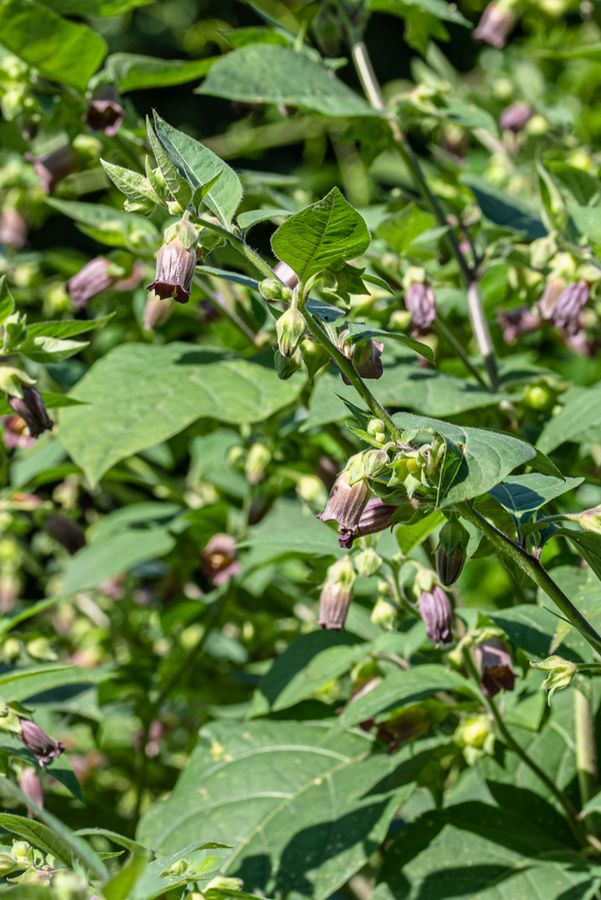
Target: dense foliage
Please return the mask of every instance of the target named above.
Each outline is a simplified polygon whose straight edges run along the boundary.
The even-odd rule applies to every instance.
[[[0,435],[0,894],[68,900],[279,898],[597,898],[601,889],[601,805],[597,761],[601,635],[601,159],[600,153],[601,3],[575,0],[291,0],[0,0]]]

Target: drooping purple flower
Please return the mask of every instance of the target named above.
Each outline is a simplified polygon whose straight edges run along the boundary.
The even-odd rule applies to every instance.
[[[108,85],[104,85],[95,91],[88,104],[85,120],[92,130],[104,132],[109,137],[114,136],[117,132],[124,119],[125,112],[113,87]]]
[[[77,159],[75,152],[70,145],[64,145],[38,159],[30,154],[25,155],[27,160],[32,162],[35,171],[40,179],[44,191],[48,194],[52,194],[58,183],[74,171]]]
[[[42,808],[44,805],[44,792],[42,784],[39,777],[34,769],[28,766],[21,771],[18,777],[19,785],[24,794]],[[27,813],[30,817],[34,817],[31,810]]]
[[[436,318],[436,304],[434,291],[428,283],[416,281],[410,284],[405,294],[404,300],[407,310],[411,313],[413,330],[418,334],[425,334],[430,330]]]
[[[516,676],[513,667],[511,655],[506,646],[499,638],[493,637],[478,644],[475,649],[475,661],[481,677],[481,684],[483,692],[488,696],[494,696],[502,690],[513,691]]]
[[[519,336],[535,331],[540,327],[541,321],[541,316],[538,308],[532,309],[526,306],[523,306],[518,308],[509,310],[498,310],[497,315],[497,319],[503,331],[503,337],[506,342],[510,344],[515,343]]]
[[[287,287],[291,290],[298,284],[298,277],[292,268],[287,263],[279,261],[276,265],[273,270],[278,279]]]
[[[66,291],[77,309],[84,308],[91,299],[114,285],[117,279],[112,272],[112,263],[107,257],[96,257],[85,264],[79,272],[66,282]]]
[[[153,291],[160,299],[173,299],[181,303],[186,303],[191,295],[191,285],[196,263],[196,250],[192,248],[187,248],[179,237],[175,236],[170,241],[163,243],[157,255],[155,280],[147,286],[149,291]]]
[[[345,557],[329,567],[326,579],[321,591],[318,623],[323,629],[334,630],[341,630],[346,620],[351,601],[355,575],[353,567],[349,558]]]
[[[27,749],[33,753],[42,767],[48,765],[53,759],[57,758],[64,752],[65,748],[64,743],[55,741],[31,720],[21,719],[21,733],[20,737]]]
[[[518,101],[505,108],[501,114],[499,122],[501,129],[505,131],[510,131],[516,134],[523,130],[533,115],[533,110],[531,106],[524,102]]]
[[[370,497],[370,489],[366,479],[361,479],[350,485],[345,473],[343,472],[337,478],[330,492],[326,507],[317,517],[323,522],[336,521],[341,530],[353,532],[359,524],[361,517]]]
[[[590,294],[589,284],[585,280],[581,279],[567,287],[560,293],[548,317],[551,324],[563,331],[568,335],[574,335],[581,329],[580,316],[581,311],[588,301]]]
[[[236,558],[236,541],[232,536],[225,533],[218,533],[213,535],[207,543],[202,554],[202,569],[205,576],[215,587],[226,583],[240,571],[240,565]]]
[[[23,393],[23,397],[9,397],[8,403],[17,415],[21,417],[26,423],[30,433],[33,438],[37,437],[46,430],[51,430],[54,424],[47,411],[42,398],[36,388],[24,385],[22,389]]]
[[[27,223],[23,216],[13,207],[5,207],[0,214],[0,244],[11,247],[15,249],[21,249],[26,245],[27,239]]]
[[[448,595],[440,586],[435,586],[432,591],[425,591],[420,595],[418,606],[420,615],[426,627],[426,633],[431,640],[436,643],[448,643],[452,641],[452,626],[453,610]]]
[[[512,11],[500,0],[494,0],[487,5],[473,34],[474,39],[481,43],[487,43],[497,49],[502,49],[506,44],[508,36],[515,23],[515,17]]]
[[[3,419],[3,440],[4,444],[7,449],[23,449],[33,445],[36,440],[28,433],[27,424],[21,416],[15,414],[8,416]]]
[[[61,544],[67,551],[72,556],[85,545],[86,541],[85,535],[83,530],[79,524],[61,514],[51,514],[44,520],[44,529],[51,538]]]
[[[351,529],[339,526],[339,545],[347,549],[351,548],[355,539],[359,537],[383,531],[390,526],[393,517],[397,510],[397,506],[388,504],[380,498],[376,497],[368,500],[355,528]]]

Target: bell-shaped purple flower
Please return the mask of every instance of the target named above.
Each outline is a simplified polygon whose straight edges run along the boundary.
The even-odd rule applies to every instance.
[[[559,294],[548,318],[553,325],[563,331],[568,335],[575,335],[581,328],[580,316],[581,311],[588,301],[590,293],[590,286],[585,280],[581,279],[567,287]]]
[[[404,300],[406,308],[411,314],[412,324],[414,331],[418,334],[424,334],[431,330],[431,328],[436,318],[436,304],[434,291],[428,283],[416,281],[409,285],[405,294]]]
[[[345,557],[329,567],[326,579],[321,592],[318,623],[323,629],[334,630],[339,630],[343,628],[351,602],[353,585],[356,577],[350,558]]]
[[[361,479],[350,485],[346,475],[343,471],[337,478],[332,488],[325,508],[317,517],[323,522],[336,521],[341,529],[353,533],[359,524],[361,517],[370,497],[371,492],[366,479]]]
[[[502,690],[513,691],[516,676],[513,667],[511,655],[505,644],[498,638],[492,637],[483,641],[475,647],[475,659],[477,667],[480,673],[482,690],[488,696],[494,696]]]
[[[399,507],[389,504],[380,498],[376,497],[368,500],[355,527],[351,529],[339,526],[339,545],[347,549],[351,548],[355,539],[359,537],[383,531],[390,526],[394,515]]]
[[[27,244],[27,222],[15,207],[5,207],[0,213],[0,244],[17,249],[21,249]]]
[[[181,303],[186,303],[191,295],[191,285],[196,263],[196,250],[192,247],[186,247],[177,235],[170,240],[163,243],[157,255],[155,280],[148,285],[148,290],[154,292],[160,299],[173,299]]]
[[[26,423],[30,434],[33,438],[37,437],[46,430],[51,430],[54,424],[47,411],[42,398],[36,388],[25,385],[22,387],[23,397],[9,397],[8,402],[11,407]]]
[[[533,116],[533,110],[531,106],[524,102],[518,101],[505,108],[501,114],[499,124],[502,130],[506,131],[510,131],[516,134],[522,131]]]
[[[487,5],[473,34],[474,39],[481,43],[487,43],[498,50],[505,47],[508,37],[515,24],[515,17],[511,9],[501,0],[494,0]]]
[[[202,571],[206,578],[216,587],[226,583],[240,571],[240,565],[236,558],[236,541],[232,536],[225,533],[217,533],[210,538],[205,547],[202,556]]]
[[[448,595],[440,586],[435,586],[432,591],[425,591],[420,595],[418,606],[420,615],[426,627],[426,633],[431,640],[436,643],[448,643],[452,641],[452,628],[453,610]]]
[[[44,520],[44,528],[47,534],[54,540],[61,544],[67,551],[72,556],[86,544],[86,540],[84,532],[79,524],[63,515],[59,514],[51,514]]]
[[[515,309],[505,310],[498,310],[497,315],[497,319],[502,329],[504,341],[510,344],[514,343],[521,335],[535,331],[540,327],[541,321],[540,310],[536,307],[532,309],[526,306],[523,306]]]
[[[85,117],[86,122],[92,130],[104,132],[109,137],[114,136],[117,132],[124,119],[125,112],[113,87],[108,85],[104,85],[96,90],[89,102]]]
[[[48,765],[53,759],[57,758],[64,752],[65,748],[64,743],[55,741],[33,722],[26,719],[21,719],[21,739],[28,750],[34,754],[42,767]]]
[[[48,194],[52,194],[58,183],[74,171],[77,160],[76,154],[70,145],[64,145],[38,159],[28,153],[25,158],[32,162],[36,173],[40,179],[44,191]]]
[[[67,293],[77,309],[84,308],[91,299],[114,285],[117,279],[113,273],[112,261],[105,257],[96,257],[84,265],[79,272],[67,281],[66,286]]]
[[[21,771],[18,777],[19,785],[24,794],[40,807],[44,807],[44,791],[41,781],[36,772],[32,767],[28,766]],[[33,817],[31,810],[28,816]]]

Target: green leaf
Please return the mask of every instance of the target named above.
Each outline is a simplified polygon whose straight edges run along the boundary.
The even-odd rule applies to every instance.
[[[309,697],[330,681],[349,671],[352,667],[367,651],[366,645],[348,632],[316,631],[298,638],[276,659],[266,676],[262,678],[253,697],[250,714],[258,716],[290,707]]]
[[[0,32],[2,44],[29,65],[37,69],[48,78],[81,91],[85,90],[90,79],[97,69],[106,53],[107,47],[103,38],[86,26],[64,19],[37,0],[0,0]]]
[[[400,254],[405,254],[411,251],[413,243],[422,235],[432,229],[436,221],[433,215],[420,209],[415,204],[411,203],[386,218],[377,226],[376,235],[388,243],[390,247]]]
[[[480,802],[473,801],[458,804],[446,810],[431,810],[403,830],[387,850],[381,880],[374,893],[374,900],[425,900],[429,898],[477,898],[481,900],[499,900],[537,897],[588,900],[596,896],[599,883],[599,868],[563,846],[542,827],[537,827],[527,816]]]
[[[122,459],[167,439],[202,417],[212,418],[222,422],[240,424],[261,421],[295,400],[303,384],[302,379],[280,382],[272,370],[249,360],[225,358],[216,350],[195,347],[182,343],[172,343],[167,346],[128,344],[116,348],[94,364],[69,395],[87,404],[63,410],[60,421],[60,440],[74,461],[81,466],[89,480],[95,484],[109,468]]]
[[[435,511],[412,525],[400,525],[395,528],[395,536],[402,554],[407,555],[425,539],[430,534],[445,521],[444,515],[439,511]]]
[[[149,5],[154,0],[44,0],[44,4],[55,11],[64,15],[78,15],[84,17],[104,17],[120,15],[136,8]]]
[[[570,217],[580,234],[594,244],[601,243],[601,207],[580,206],[575,204],[571,204],[568,206]]]
[[[243,192],[240,180],[234,171],[208,148],[188,135],[172,127],[154,113],[154,124],[156,135],[172,163],[188,183],[194,192],[219,176],[204,198],[206,203],[225,226],[229,227],[241,201]]]
[[[266,221],[279,218],[288,218],[291,214],[290,210],[279,208],[267,208],[247,211],[242,213],[238,216],[238,225],[244,231],[248,231],[257,224]]]
[[[198,839],[184,846],[180,846],[174,853],[159,857],[147,865],[145,870],[135,884],[133,891],[127,895],[127,900],[153,900],[158,897],[171,894],[178,887],[183,887],[190,879],[184,874],[167,874],[179,859],[185,859],[198,873],[198,877],[194,878],[194,884],[204,890],[207,884],[221,872],[230,854],[229,847],[213,843],[205,844],[199,847]]]
[[[43,692],[67,685],[92,684],[98,683],[108,677],[108,670],[104,669],[91,670],[77,666],[58,663],[51,663],[13,669],[9,672],[0,674],[0,696],[5,702],[24,701]]]
[[[547,231],[542,221],[530,207],[514,197],[508,195],[482,179],[475,176],[470,175],[463,178],[463,182],[472,190],[485,217],[495,224],[523,232],[528,239],[533,240],[545,236]]]
[[[405,334],[400,332],[392,332],[381,329],[364,329],[364,326],[356,325],[351,325],[348,330],[353,336],[355,342],[372,338],[379,338],[393,340],[412,350],[434,364],[435,362],[435,357],[433,349],[422,342],[412,338]]]
[[[157,203],[159,199],[155,193],[146,176],[127,168],[110,163],[100,158],[101,165],[108,177],[118,189],[132,203]]]
[[[466,694],[471,698],[479,698],[479,693],[467,679],[443,666],[434,664],[424,664],[408,670],[396,672],[388,676],[378,685],[363,696],[348,704],[338,720],[338,728],[349,728],[371,718],[428,697],[440,692],[457,691],[462,694]]]
[[[429,753],[406,749],[393,758],[387,754],[370,755],[372,740],[359,732],[334,735],[330,728],[317,724],[262,721],[250,722],[241,727],[238,723],[216,722],[204,728],[200,740],[168,802],[156,806],[142,819],[140,838],[163,852],[178,848],[205,828],[208,820],[215,838],[237,842],[225,870],[229,874],[242,874],[246,890],[259,890],[269,896],[290,892],[297,896],[324,900],[360,868],[382,840],[398,804],[411,793],[413,781],[429,757]]]
[[[55,363],[70,358],[88,346],[88,342],[64,340],[44,335],[32,336],[28,333],[25,340],[15,347],[15,351],[38,363]]]
[[[80,320],[73,320],[45,321],[28,324],[27,329],[27,335],[28,339],[44,336],[59,339],[66,339],[74,336],[83,333],[103,327],[113,318],[114,312],[94,319]]]
[[[589,388],[573,387],[562,396],[562,409],[552,417],[543,430],[537,444],[541,451],[548,453],[566,441],[578,442],[589,436],[594,440],[598,440],[599,429],[601,428],[601,382]]]
[[[495,486],[490,493],[500,505],[512,515],[516,521],[526,522],[530,519],[533,513],[537,511],[552,500],[576,488],[583,482],[584,478],[560,478],[539,474],[527,474],[507,478],[502,483]]]
[[[14,312],[15,306],[14,300],[8,287],[6,275],[2,275],[0,278],[0,328],[9,316]]]
[[[46,825],[31,819],[18,815],[6,813],[0,813],[0,827],[12,834],[30,843],[46,854],[51,854],[68,866],[72,863],[73,850],[70,844],[66,843]]]
[[[460,426],[438,420],[406,413],[399,413],[394,418],[396,424],[405,429],[421,431],[430,431],[442,437],[451,451],[459,455],[461,463],[455,472],[450,484],[445,485],[441,499],[441,507],[483,495],[488,492],[516,468],[533,459],[537,452],[526,442],[499,432]]]
[[[172,86],[186,83],[206,75],[214,61],[213,57],[196,60],[170,60],[129,53],[113,53],[107,58],[104,71],[108,79],[121,94],[131,91]],[[145,0],[146,3],[154,0]]]
[[[287,47],[267,44],[254,44],[228,53],[214,63],[203,85],[197,89],[198,93],[252,103],[266,103],[305,107],[330,116],[380,116],[379,112],[375,110],[325,68],[305,55]]]
[[[49,198],[46,202],[55,209],[77,222],[82,232],[101,243],[111,246],[134,250],[154,248],[160,244],[161,236],[157,228],[147,219],[142,216],[124,212],[102,204],[73,201],[65,201]]]
[[[416,10],[428,13],[442,20],[464,25],[471,28],[471,24],[457,9],[454,4],[450,4],[441,0],[368,0],[368,9],[408,18],[415,14]]]
[[[323,199],[293,215],[277,229],[272,238],[272,248],[277,257],[291,266],[302,282],[328,268],[360,255],[368,248],[370,241],[369,231],[362,217],[346,200],[336,186]]]
[[[597,577],[601,580],[601,535],[591,531],[577,531],[573,529],[565,528],[559,528],[554,534],[566,536],[572,543],[580,554],[586,561]]]
[[[250,552],[244,557],[245,567],[250,568],[294,556],[319,557],[339,557],[343,552],[338,544],[336,532],[317,521],[314,515],[303,510],[299,503],[281,498],[262,521],[251,530],[247,541],[243,546],[249,546]]]

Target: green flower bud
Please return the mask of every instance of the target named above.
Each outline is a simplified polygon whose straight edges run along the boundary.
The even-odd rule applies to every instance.
[[[261,443],[253,444],[248,453],[245,464],[245,472],[247,479],[251,485],[255,485],[259,483],[264,479],[267,469],[272,458],[271,452],[267,446]]]
[[[5,853],[0,853],[0,877],[4,876],[10,873],[15,870],[16,866],[15,861],[9,854]]]
[[[305,475],[300,478],[297,484],[296,489],[298,494],[305,502],[322,506],[327,502],[327,491],[321,479],[313,475]]]
[[[475,716],[469,716],[463,719],[458,726],[455,732],[454,739],[460,746],[479,749],[483,748],[493,731],[490,720],[484,715],[479,715]]]
[[[301,355],[298,351],[289,357],[283,356],[277,348],[274,353],[274,363],[276,374],[280,380],[287,380],[300,369],[302,361]]]
[[[374,449],[372,450],[362,451],[352,456],[348,461],[345,467],[344,472],[348,481],[351,486],[362,479],[374,478],[381,474],[388,465],[389,461],[387,453],[384,450]]]
[[[356,556],[354,560],[357,572],[360,576],[369,577],[375,574],[379,569],[382,563],[382,559],[373,548],[367,548]]]
[[[368,421],[366,432],[377,441],[383,443],[386,439],[386,431],[384,422],[378,418],[373,418]]]
[[[398,611],[394,603],[388,598],[384,596],[379,596],[375,603],[370,616],[372,623],[380,627],[384,630],[390,631],[395,629],[398,618]]]
[[[329,356],[326,350],[316,341],[310,337],[304,337],[300,344],[300,351],[304,365],[310,378],[311,378],[324,366],[328,363]]]
[[[29,862],[31,857],[32,849],[31,845],[24,841],[14,841],[12,846],[11,853],[13,860],[20,862]]]
[[[287,358],[291,357],[297,348],[305,330],[305,320],[293,301],[276,323],[276,331],[278,342],[278,348],[281,355]]]
[[[542,688],[547,692],[547,698],[549,706],[555,692],[569,687],[577,671],[577,666],[573,663],[557,655],[553,655],[548,657],[543,661],[539,663],[531,661],[530,665],[534,668],[542,670],[548,673],[542,684]]]
[[[183,857],[174,862],[171,866],[164,870],[161,874],[164,877],[185,875],[188,871],[190,866],[189,861]]]
[[[259,291],[261,295],[265,300],[275,302],[289,302],[292,296],[291,290],[287,287],[278,279],[273,277],[269,277],[262,280],[259,284]]]
[[[441,529],[439,536],[439,544],[436,555],[436,567],[438,576],[443,585],[448,586],[452,585],[460,575],[466,560],[466,553],[469,540],[469,533],[457,518],[453,517],[447,520]]]
[[[601,534],[601,505],[573,514],[565,515],[566,519],[576,522],[583,530],[590,531],[594,533]]]

